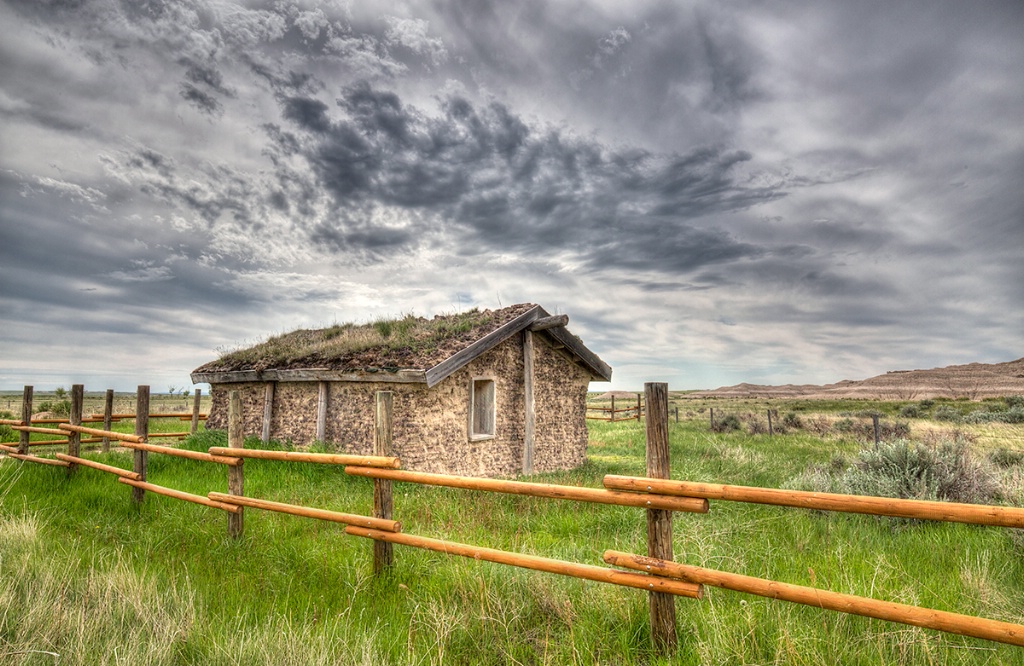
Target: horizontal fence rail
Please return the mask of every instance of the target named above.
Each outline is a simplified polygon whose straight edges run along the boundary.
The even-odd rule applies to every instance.
[[[640,574],[629,574],[613,569],[475,546],[401,533],[394,533],[368,529],[350,525],[344,529],[347,534],[459,556],[601,582],[698,599],[702,596],[701,585],[687,582],[682,585],[673,584],[680,582],[663,577]]]
[[[70,463],[63,461],[35,456],[30,454],[23,454],[19,453],[17,448],[5,445],[0,445],[0,451],[4,452],[10,457],[19,460],[60,467],[68,467]]]
[[[56,453],[55,458],[62,461],[81,465],[137,481],[142,481],[141,476],[136,472],[108,465],[91,460],[60,453]]]
[[[862,514],[1018,528],[1024,527],[1024,508],[851,495],[741,486],[611,475],[606,475],[603,482],[606,488],[627,491],[635,491],[681,497],[690,497]]]
[[[286,451],[232,448],[224,447],[210,447],[208,450],[210,454],[219,456],[310,463],[344,465],[357,465],[363,467],[376,467],[397,468],[400,464],[399,458],[391,456],[371,456],[348,454],[329,454]]]
[[[146,437],[104,430],[69,424],[62,424],[58,427],[63,431],[75,432],[94,435],[100,437],[104,437],[129,443],[143,443]]]
[[[691,582],[847,613],[1020,646],[1024,646],[1024,626],[988,619],[880,600],[709,569],[610,550],[604,554],[604,562],[634,570],[653,572]]]
[[[147,452],[158,453],[200,461],[217,463],[232,466],[240,465],[243,461],[239,458],[226,457],[214,455],[205,452],[182,449],[160,445],[144,443],[123,442],[124,447]]]
[[[132,487],[181,500],[223,510],[232,513],[238,513],[241,507],[223,503],[212,500],[207,497],[169,488],[146,482],[133,480],[133,479],[122,477],[117,480]]]
[[[472,477],[466,477],[399,470],[377,469],[353,466],[348,466],[344,469],[347,474],[372,478],[483,491],[604,504],[697,513],[705,513],[709,510],[707,500],[695,498],[679,498],[653,495],[618,492],[603,489]]]
[[[233,495],[216,492],[209,492],[207,498],[217,502],[318,519],[326,521],[358,526],[390,532],[401,532],[401,523],[394,520],[388,520],[353,514],[313,508],[237,495]]]

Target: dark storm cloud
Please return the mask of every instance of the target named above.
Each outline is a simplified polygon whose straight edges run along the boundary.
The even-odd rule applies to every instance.
[[[745,184],[735,173],[736,166],[752,159],[749,152],[709,146],[683,154],[657,154],[635,149],[612,149],[594,140],[571,137],[554,128],[533,128],[500,103],[478,106],[461,96],[444,97],[439,114],[431,116],[401,100],[397,94],[362,83],[343,89],[334,113],[318,98],[290,97],[281,100],[282,114],[303,137],[274,128],[273,134],[282,153],[301,153],[339,209],[393,207],[444,220],[462,254],[475,254],[512,249],[534,253],[578,252],[589,266],[651,267],[672,272],[759,255],[763,249],[736,240],[722,230],[701,228],[709,216],[739,211],[784,195],[778,188]],[[421,221],[416,234],[383,229],[376,234],[346,230],[352,219],[342,216],[313,226],[311,238],[334,249],[350,248],[366,241],[368,247],[400,247],[430,234],[429,221]]]

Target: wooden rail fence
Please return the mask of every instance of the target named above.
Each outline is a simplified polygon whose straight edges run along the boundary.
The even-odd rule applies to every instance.
[[[613,394],[610,399],[610,406],[606,407],[588,404],[586,418],[589,420],[618,421],[627,420],[633,420],[640,421],[644,415],[644,408],[641,394],[637,393],[636,402],[628,406],[616,408],[616,399]],[[594,411],[598,415],[591,415]]]
[[[562,575],[648,590],[653,643],[659,652],[669,654],[677,648],[675,597],[701,599],[706,585],[1024,647],[1024,626],[993,620],[884,601],[688,565],[672,561],[672,514],[676,511],[707,513],[710,500],[771,504],[777,506],[1024,528],[1024,509],[796,491],[680,481],[668,479],[668,393],[666,384],[650,383],[645,386],[647,410],[647,477],[605,476],[602,489],[424,473],[398,469],[401,461],[391,454],[391,392],[380,391],[376,397],[375,455],[328,454],[244,449],[240,394],[235,390],[230,397],[228,447],[211,447],[206,453],[147,443],[149,388],[140,385],[135,435],[81,426],[81,385],[72,388],[72,411],[69,423],[60,423],[58,432],[67,433],[68,453],[49,458],[28,454],[26,449],[0,445],[0,450],[22,461],[65,467],[71,475],[79,465],[109,473],[133,489],[133,501],[141,502],[146,491],[227,511],[229,537],[242,536],[244,507],[345,524],[345,533],[374,541],[373,572],[384,576],[394,561],[391,547],[395,544]],[[393,482],[446,486],[481,492],[509,493],[544,498],[646,508],[648,531],[648,555],[607,550],[603,562],[629,571],[499,550],[403,533],[401,522],[394,519]],[[313,464],[343,465],[347,474],[371,479],[374,484],[374,515],[368,516],[289,504],[244,496],[244,459]],[[167,454],[228,467],[229,493],[209,492],[205,497],[153,484],[146,479],[149,453]],[[134,470],[126,470],[79,457],[77,446],[82,433],[120,442],[135,453]],[[24,419],[16,424],[24,439],[33,427]],[[24,392],[30,402],[31,386]]]

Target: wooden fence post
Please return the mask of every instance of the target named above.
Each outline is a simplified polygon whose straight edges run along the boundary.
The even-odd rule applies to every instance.
[[[374,456],[391,456],[392,448],[393,393],[389,391],[378,391],[375,396],[376,416],[375,423]],[[383,479],[374,479],[374,517],[390,520],[393,514],[393,504],[392,481]],[[380,575],[393,565],[393,544],[381,541],[374,541],[373,571],[375,575]]]
[[[192,417],[190,430],[190,434],[196,434],[198,430],[199,417],[201,409],[201,398],[202,390],[197,388],[194,393],[194,400]]]
[[[715,429],[714,411],[714,407],[709,407],[710,419],[710,429],[713,433]]]
[[[139,385],[137,391],[135,421],[135,435],[148,439],[148,432],[150,389],[149,385]],[[148,460],[148,451],[135,449],[134,454],[134,463],[133,470],[140,475],[140,480],[145,482],[147,478]],[[133,503],[141,504],[145,496],[145,489],[133,487],[132,494]]]
[[[646,426],[646,442],[647,476],[653,478],[670,478],[668,421],[668,385],[664,383],[645,383],[647,413]],[[661,655],[673,654],[677,647],[675,595],[649,591],[652,640],[656,651]],[[672,512],[664,509],[647,509],[648,556],[671,561],[673,557],[672,537]]]
[[[872,417],[873,421],[874,435],[874,444],[876,449],[878,448],[880,441],[880,433],[879,414],[873,414]]]
[[[767,411],[768,427],[768,432],[769,436],[773,436],[772,409],[769,408]]]
[[[228,424],[228,440],[230,448],[244,448],[244,439],[241,396],[239,391],[233,389],[230,393]],[[240,459],[238,466],[229,466],[228,491],[230,495],[244,496],[244,459]],[[233,539],[239,538],[243,535],[244,527],[244,507],[238,506],[238,513],[228,513],[228,536]],[[193,422],[197,421],[198,411],[196,411],[193,418]],[[199,390],[196,394],[196,405],[198,405]]]
[[[642,413],[642,405],[641,394],[637,393],[636,419],[638,422],[641,421]],[[667,410],[666,413],[667,415]]]
[[[84,395],[84,386],[81,384],[73,384],[71,391],[71,405],[69,417],[70,425],[81,426],[82,422]],[[68,456],[80,457],[81,449],[81,434],[77,432],[67,432],[68,450]],[[67,468],[67,475],[71,477],[77,470],[78,464],[70,461]]]
[[[611,397],[611,417],[610,419],[613,423],[616,419],[615,404],[615,398],[614,393]]]
[[[31,426],[33,399],[33,386],[24,386],[22,410],[22,420],[24,425]],[[18,452],[23,455],[28,454],[29,448],[30,433],[22,430],[19,434],[19,441]]]
[[[114,400],[114,389],[107,389],[105,395],[103,430],[110,432],[112,425],[112,419]],[[110,450],[110,438],[105,436],[102,439],[102,454],[108,454]]]

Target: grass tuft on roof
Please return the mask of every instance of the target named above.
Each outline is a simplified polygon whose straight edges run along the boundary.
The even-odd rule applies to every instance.
[[[530,310],[534,304],[520,304],[493,311],[475,309],[460,313],[439,315],[429,319],[408,314],[398,318],[380,319],[364,324],[344,323],[321,329],[302,329],[271,337],[259,344],[227,353],[196,370],[202,372],[310,368],[343,369],[425,369],[432,367],[493,330]]]

